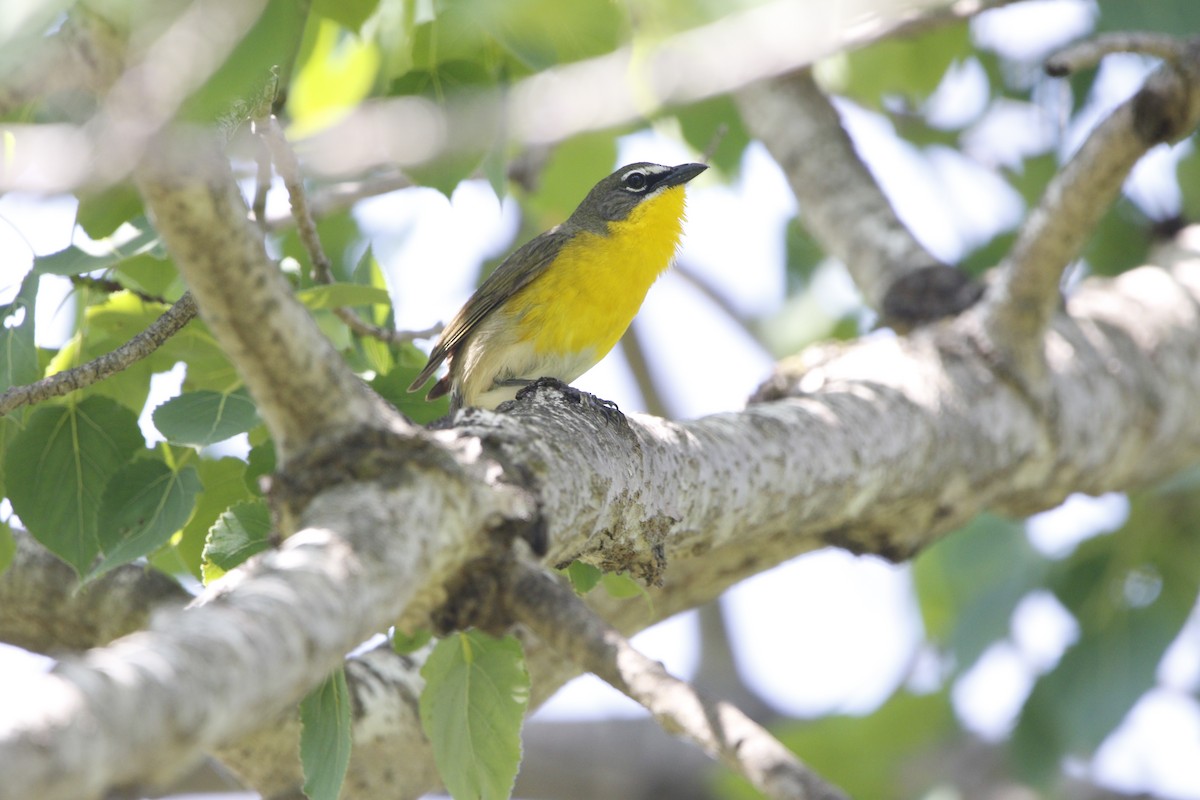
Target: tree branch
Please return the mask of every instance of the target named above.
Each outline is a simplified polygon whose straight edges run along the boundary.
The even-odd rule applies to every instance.
[[[519,561],[513,568],[512,584],[506,598],[517,619],[561,653],[647,708],[667,731],[680,735],[742,775],[769,797],[796,800],[844,800],[845,795],[822,780],[765,730],[732,705],[702,698],[691,686],[669,674],[662,665],[639,653],[623,635],[602,621],[568,587],[538,569]]]
[[[0,395],[0,417],[24,405],[34,404],[53,397],[61,396],[96,383],[149,356],[194,318],[197,312],[195,301],[190,293],[186,293],[145,329],[121,346],[86,363],[52,375],[30,384],[11,387]]]
[[[1149,77],[1142,89],[1099,124],[1051,182],[1037,207],[1032,210],[1020,231],[1016,242],[998,269],[998,277],[990,291],[984,321],[988,343],[1004,365],[1037,394],[1046,370],[1041,339],[1060,304],[1059,286],[1064,269],[1075,258],[1117,195],[1134,164],[1153,146],[1185,136],[1195,128],[1200,117],[1200,39],[1186,47],[1186,56],[1164,65]],[[1114,44],[1109,39],[1093,47],[1075,47],[1049,62],[1053,72],[1099,55]]]
[[[552,399],[549,389],[512,406],[505,415],[472,410],[457,417],[460,427],[432,434],[469,472],[402,451],[394,456],[411,471],[386,487],[352,482],[318,494],[304,515],[309,530],[210,589],[206,605],[153,621],[149,632],[127,638],[15,691],[30,702],[0,738],[0,760],[23,767],[0,784],[0,797],[84,797],[81,774],[95,786],[155,777],[178,759],[229,742],[273,720],[359,641],[401,614],[417,624],[442,599],[446,580],[490,545],[480,532],[496,519],[530,514],[529,500],[511,491],[503,476],[524,472],[545,519],[554,562],[579,557],[608,568],[632,570],[652,584],[653,605],[596,599],[600,614],[624,634],[718,595],[734,582],[826,543],[901,559],[985,509],[1018,516],[1055,506],[1070,492],[1098,493],[1142,486],[1200,461],[1200,418],[1193,407],[1200,390],[1200,269],[1193,253],[1182,253],[1171,271],[1144,267],[1112,280],[1087,280],[1075,293],[1047,339],[1052,387],[1065,414],[1047,420],[963,342],[969,319],[921,329],[909,337],[876,337],[814,350],[785,364],[759,397],[781,400],[681,424],[632,415],[628,429]],[[384,777],[358,758],[414,736],[406,714],[389,724],[387,708],[362,733],[371,744],[353,757],[362,784]],[[540,698],[572,673],[534,641],[528,663]],[[147,731],[147,739],[126,743],[129,727]],[[47,709],[62,710],[54,724],[44,718]],[[386,703],[406,703],[398,691]]]
[[[963,18],[1005,2],[999,0],[960,0],[946,9],[944,0],[879,0],[850,17],[836,4],[797,4],[789,0],[779,0],[676,35],[635,59],[632,48],[621,48],[607,55],[545,70],[498,94],[481,96],[442,108],[412,97],[362,105],[341,122],[302,145],[310,167],[326,175],[357,175],[381,165],[410,167],[453,152],[489,147],[497,138],[500,120],[506,120],[505,136],[514,143],[535,146],[551,144],[588,131],[608,129],[641,120],[659,110],[708,98],[805,66],[834,53],[872,43],[901,30]],[[115,181],[135,166],[151,131],[157,130],[184,95],[169,93],[151,103],[125,92],[117,108],[103,112],[97,124],[82,126],[27,126],[13,132],[17,139],[13,168],[0,175],[0,188],[33,191],[65,191],[93,180]],[[57,153],[60,168],[50,176],[25,168],[26,158],[39,159]],[[112,118],[131,123],[140,135],[122,140]],[[230,4],[232,16],[242,22],[254,7],[243,1]],[[206,41],[202,59],[221,53],[227,41]],[[145,64],[146,73],[171,72],[157,64]],[[189,33],[195,21],[185,20],[177,29]],[[557,109],[552,117],[541,113],[547,108]]]
[[[259,125],[257,131],[268,150],[288,193],[293,218],[296,224],[299,238],[309,255],[312,264],[314,280],[327,285],[333,282],[332,265],[323,249],[303,184],[299,163],[276,118],[271,116]],[[391,345],[403,344],[433,335],[440,331],[441,326],[415,331],[398,331],[377,326],[362,319],[352,308],[338,307],[332,311],[358,336],[374,338]]]
[[[749,86],[736,95],[739,108],[753,135],[762,140],[785,173],[801,207],[801,219],[828,253],[844,262],[869,307],[882,313],[889,288],[902,276],[911,271],[940,263],[908,231],[859,157],[832,104],[806,69],[788,75]]]
[[[81,587],[74,570],[21,530],[13,530],[17,548],[12,565],[0,575],[0,641],[45,654],[56,654],[69,650],[82,650],[102,645],[146,626],[152,613],[158,609],[183,606],[192,598],[178,583],[159,572],[132,565],[120,567]]]
[[[136,175],[147,207],[167,247],[196,298],[202,316],[248,386],[272,434],[283,462],[321,438],[337,436],[369,426],[404,425],[394,412],[356,377],[293,295],[288,282],[267,256],[260,231],[248,220],[247,207],[234,182],[227,160],[208,135],[175,130],[159,138]]]

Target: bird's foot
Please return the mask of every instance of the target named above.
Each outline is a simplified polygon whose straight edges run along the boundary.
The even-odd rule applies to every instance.
[[[516,398],[519,400],[541,388],[547,388],[555,390],[567,400],[580,406],[599,413],[604,417],[607,422],[615,424],[626,423],[626,419],[615,402],[600,398],[595,395],[578,389],[556,378],[550,377],[541,377],[530,382],[516,394]]]

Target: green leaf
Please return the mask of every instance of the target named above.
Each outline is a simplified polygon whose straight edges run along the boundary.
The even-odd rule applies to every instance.
[[[352,745],[351,706],[344,670],[339,668],[318,687],[308,694],[300,704],[300,715],[302,727],[300,745],[300,758],[305,778],[303,791],[310,800],[337,800],[348,768]]]
[[[543,229],[560,223],[570,215],[584,198],[592,185],[614,169],[617,156],[616,136],[610,131],[575,136],[554,148],[540,176],[536,192],[523,203],[536,213],[538,228]]]
[[[919,36],[889,38],[848,54],[840,64],[845,71],[834,77],[835,91],[845,94],[871,108],[881,108],[883,99],[890,96],[902,96],[915,106],[929,96],[938,87],[951,64],[968,57],[973,53],[967,23],[961,22],[936,28]]]
[[[16,551],[16,544],[10,526],[5,522],[0,520],[0,576],[4,573],[12,563],[14,559]]]
[[[314,0],[313,7],[313,13],[333,20],[347,29],[356,33],[360,31],[363,24],[375,11],[379,4],[379,0]]]
[[[5,459],[8,495],[14,510],[36,539],[82,574],[98,552],[97,517],[104,489],[112,478],[144,444],[135,414],[106,398],[89,397],[75,405],[41,408],[31,416],[25,428],[12,442]]]
[[[967,670],[992,643],[1008,636],[1012,614],[1018,604],[1029,592],[1040,586],[1048,564],[1029,544],[1023,525],[984,513],[963,528],[922,553],[914,564],[914,577],[923,620],[929,636],[948,647],[955,657],[955,670]]]
[[[333,283],[313,286],[296,292],[296,296],[309,310],[323,310],[346,307],[373,305],[390,305],[391,299],[386,288],[346,283]]]
[[[192,466],[176,472],[160,460],[142,459],[125,466],[111,478],[101,500],[98,521],[98,539],[105,558],[88,573],[87,579],[91,580],[116,567],[148,554],[168,542],[172,535],[181,528],[193,512],[196,497],[202,487],[198,474]]]
[[[519,642],[512,635],[498,640],[477,630],[452,635],[438,642],[421,670],[426,685],[420,699],[420,716],[423,728],[434,750],[434,757],[445,786],[455,800],[502,800],[510,796],[521,757],[520,732],[529,697],[530,682]]]
[[[443,14],[439,21],[443,28],[456,23],[476,25],[530,70],[542,70],[557,64],[609,53],[619,45],[623,19],[618,5],[607,0],[574,0],[567,4],[555,0],[463,0],[452,7],[462,16]]]
[[[584,595],[588,593],[602,581],[603,573],[598,567],[576,560],[570,563],[566,569],[566,573],[577,594]]]
[[[40,256],[35,259],[35,271],[41,274],[50,274],[64,276],[74,276],[100,270],[110,269],[135,256],[155,252],[160,245],[158,235],[148,223],[143,223],[140,232],[121,244],[113,246],[109,251],[94,256],[73,245],[50,255]]]
[[[254,496],[246,485],[244,477],[247,470],[247,464],[238,458],[226,457],[218,459],[198,459],[197,470],[203,490],[198,496],[194,511],[182,529],[181,537],[176,545],[180,559],[195,576],[202,577],[203,551],[211,528],[222,513],[239,502],[253,500]]]
[[[933,759],[961,735],[947,691],[922,695],[899,690],[876,710],[865,716],[833,715],[807,721],[785,723],[774,732],[791,752],[801,754],[806,764],[845,792],[850,797],[877,800],[908,800],[912,798],[937,796],[937,788],[955,795],[944,783],[946,770],[914,770],[912,766]],[[738,785],[743,789],[735,793],[722,793],[722,797],[761,798],[742,778],[723,780],[721,788]]]
[[[404,357],[393,370],[385,375],[374,378],[370,383],[370,387],[395,406],[400,412],[418,424],[426,424],[448,414],[448,399],[442,398],[432,401],[426,401],[424,391],[410,393],[407,390],[424,364],[424,356],[410,344],[402,348],[402,352],[410,350],[418,355]]]
[[[92,240],[99,240],[109,237],[123,223],[132,221],[143,213],[143,206],[140,194],[132,185],[123,183],[111,186],[97,193],[87,194],[81,197],[77,211],[76,221]]]
[[[261,495],[262,492],[259,481],[261,477],[272,474],[275,470],[276,462],[276,455],[273,440],[268,440],[262,444],[251,447],[243,480],[246,487],[253,495]]]
[[[1152,223],[1141,210],[1129,200],[1122,198],[1108,210],[1096,228],[1083,253],[1094,273],[1109,276],[1115,275],[1144,263],[1153,239]]]
[[[240,40],[224,62],[186,102],[181,113],[189,120],[212,122],[234,113],[248,115],[254,111],[263,90],[276,81],[273,73],[278,73],[281,85],[286,86],[290,78],[294,58],[298,50],[307,16],[308,4],[287,0],[268,0],[264,9],[252,27]],[[254,105],[245,108],[246,102]]]
[[[743,124],[740,113],[731,96],[726,94],[692,104],[676,111],[675,115],[679,121],[684,139],[697,151],[705,153],[716,143],[709,161],[726,174],[736,174],[740,168],[743,153],[751,139]]]
[[[627,599],[644,595],[649,602],[650,598],[646,588],[626,573],[604,573],[599,582],[610,596],[619,599]]]
[[[114,267],[115,277],[123,286],[152,297],[176,300],[185,291],[182,281],[172,262],[151,253],[142,253],[127,259]]]
[[[397,629],[392,630],[392,645],[395,652],[402,655],[410,654],[420,649],[430,642],[432,638],[432,634],[430,630],[421,627],[409,635]]]
[[[1156,685],[1156,671],[1166,649],[1177,636],[1192,611],[1200,588],[1200,521],[1200,493],[1185,483],[1176,490],[1157,490],[1132,496],[1130,514],[1122,530],[1085,541],[1050,574],[1049,587],[1080,623],[1080,637],[1051,671],[1038,681],[1026,701],[1010,744],[1020,774],[1029,780],[1043,783],[1057,776],[1060,760],[1067,755],[1089,755],[1122,720],[1142,695]]]
[[[209,583],[269,546],[271,527],[270,512],[262,501],[245,501],[236,504],[220,515],[210,530],[203,552],[203,571],[205,582]]]
[[[1182,213],[1185,219],[1194,220],[1200,218],[1200,146],[1200,137],[1192,136],[1192,151],[1177,162],[1176,173],[1176,179],[1182,195]]]
[[[32,270],[23,280],[16,296],[12,302],[0,307],[0,393],[13,386],[24,385],[35,381],[41,376],[35,340],[35,305],[40,276]]]
[[[786,272],[789,294],[794,294],[809,283],[816,268],[825,260],[825,253],[808,230],[800,221],[798,217],[791,217],[785,228],[785,244]]]
[[[209,445],[248,431],[260,423],[253,401],[244,389],[228,394],[210,391],[184,393],[158,406],[152,416],[155,425],[167,440],[176,444],[199,445]]]
[[[346,780],[346,771],[350,763],[350,747],[352,740],[350,725],[350,692],[346,685],[346,670],[339,668],[300,702],[300,764],[304,770],[304,792],[309,800],[336,800],[342,789],[342,781]]]
[[[1175,35],[1196,29],[1195,4],[1193,0],[1159,0],[1149,3],[1131,3],[1126,0],[1099,0],[1099,12],[1095,32],[1153,31]]]

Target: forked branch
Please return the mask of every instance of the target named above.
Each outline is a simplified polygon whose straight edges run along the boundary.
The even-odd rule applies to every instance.
[[[613,686],[649,710],[667,731],[683,737],[746,778],[768,797],[796,800],[845,800],[845,795],[814,773],[772,735],[732,705],[704,698],[685,682],[669,674],[661,664],[638,652],[624,636],[594,613],[570,588],[538,569],[522,562],[515,566],[509,602],[516,618],[559,652]]]
[[[1091,63],[1105,53],[1136,48],[1172,57],[1148,78],[1142,89],[1112,112],[1094,130],[1048,186],[1038,206],[1031,211],[1006,259],[1001,263],[985,314],[988,342],[1004,365],[1030,386],[1038,385],[1045,373],[1042,338],[1061,301],[1059,287],[1065,267],[1078,256],[1091,233],[1118,196],[1131,169],[1146,152],[1157,144],[1174,141],[1192,132],[1200,118],[1200,40],[1184,45],[1164,37],[1143,34],[1107,37],[1072,48],[1049,60],[1047,70],[1056,75]]]

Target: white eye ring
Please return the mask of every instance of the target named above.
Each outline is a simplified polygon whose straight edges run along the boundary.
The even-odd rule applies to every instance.
[[[648,185],[647,177],[644,171],[639,169],[628,171],[622,178],[622,185],[626,190],[639,193],[645,191]]]

